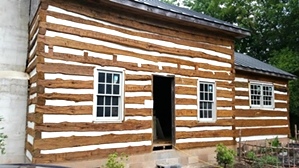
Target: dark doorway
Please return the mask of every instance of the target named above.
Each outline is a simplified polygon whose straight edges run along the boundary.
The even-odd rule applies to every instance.
[[[175,139],[174,138],[175,130],[174,121],[175,117],[174,112],[174,76],[162,76],[154,75],[153,78],[153,114],[153,121],[154,125],[153,129],[154,135],[154,150],[165,149],[171,149],[173,144],[174,144]]]

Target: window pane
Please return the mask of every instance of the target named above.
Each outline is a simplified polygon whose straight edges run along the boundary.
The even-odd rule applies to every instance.
[[[208,112],[208,118],[212,118],[212,111],[210,109]]]
[[[204,88],[203,84],[200,84],[200,91],[204,91],[204,89],[203,86]]]
[[[204,96],[203,93],[200,93],[200,100],[204,100]]]
[[[204,91],[208,91],[208,85],[206,84],[204,84]]]
[[[113,85],[113,94],[119,94],[121,92],[119,91],[120,89],[119,85]]]
[[[209,100],[212,101],[213,101],[213,93],[209,93]]]
[[[97,105],[104,105],[104,96],[97,96]]]
[[[111,112],[111,108],[109,107],[105,107],[105,117],[110,117],[111,115],[110,116]]]
[[[103,117],[103,107],[97,107],[97,117]]]
[[[99,77],[98,82],[104,83],[105,81],[105,73],[101,72],[99,72]]]
[[[112,105],[118,105],[118,99],[120,98],[116,97],[112,97]]]
[[[208,95],[208,93],[205,93],[204,101],[205,100],[209,100]]]
[[[204,110],[204,114],[203,118],[207,118],[207,110]]]
[[[213,85],[209,84],[209,90],[207,91],[212,92],[213,92]]]
[[[112,74],[111,73],[107,73],[106,75],[107,79],[106,77],[106,83],[112,83]]]
[[[208,104],[208,109],[212,109],[212,103],[210,101]]]
[[[118,74],[114,74],[113,77],[113,83],[115,84],[119,84],[120,82],[120,75]]]
[[[105,105],[109,105],[110,106],[111,105],[111,101],[112,97],[110,96],[106,96],[105,99]]]
[[[113,117],[117,117],[118,115],[118,107],[112,107],[112,115]]]
[[[203,118],[203,110],[200,110],[200,117],[198,118]]]
[[[109,84],[107,84],[106,87],[106,94],[112,94],[112,86]]]
[[[98,93],[100,94],[104,94],[105,84],[99,84],[98,87]]]

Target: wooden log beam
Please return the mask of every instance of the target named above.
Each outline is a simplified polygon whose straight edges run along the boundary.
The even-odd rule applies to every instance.
[[[175,147],[178,149],[190,149],[206,147],[215,147],[216,145],[221,143],[227,146],[236,144],[234,140],[228,140],[226,141],[219,141],[203,142],[195,142],[181,143],[177,143]]]
[[[176,139],[180,139],[193,138],[202,138],[219,137],[233,137],[235,133],[234,134],[234,130],[210,130],[208,131],[199,131],[193,132],[195,131],[189,132],[176,132]]]
[[[127,120],[121,123],[72,123],[68,122],[58,123],[51,123],[37,124],[35,127],[36,130],[43,132],[55,132],[74,131],[80,132],[91,131],[113,131],[132,130],[136,130],[147,129],[152,127],[152,121],[148,120],[144,121],[138,120]]]
[[[111,134],[99,136],[76,136],[66,137],[48,138],[35,140],[33,148],[35,149],[44,150],[49,150],[61,148],[74,147],[82,146],[95,145],[104,144],[115,143],[119,143],[121,139],[122,144],[123,143],[128,142],[132,142],[147,141],[151,140],[151,133],[146,133],[142,134],[120,134],[122,135]]]
[[[36,108],[35,112],[37,113],[48,114],[58,114],[75,115],[92,115],[92,106],[45,106],[41,106],[37,105]]]
[[[130,147],[121,148],[105,149],[99,149],[87,151],[77,152],[62,153],[52,154],[42,154],[38,156],[33,158],[35,164],[36,163],[50,163],[57,162],[74,161],[90,159],[96,159],[107,158],[109,154],[116,152],[120,153],[124,153],[128,155],[147,153],[151,152],[151,146],[138,146],[134,147],[130,146]]]
[[[288,125],[289,123],[289,121],[288,120],[278,119],[272,118],[274,119],[269,120],[255,119],[245,120],[247,119],[237,119],[233,122],[235,122],[235,126],[238,127],[247,127],[264,126],[272,126],[276,125],[274,126],[281,125]]]
[[[208,123],[206,122],[202,122],[191,120],[193,121],[185,120],[177,120],[176,122],[176,126],[179,127],[190,127],[188,128],[203,126],[232,126],[234,123],[232,119],[218,119],[220,120],[216,120],[216,122],[212,122]]]
[[[280,128],[258,128],[246,129],[242,129],[241,134],[242,137],[248,136],[252,136],[267,135],[271,135],[275,134],[276,135],[288,135],[289,133],[289,128],[287,127],[284,127]],[[239,130],[237,128],[236,133],[236,137],[240,136],[238,135]]]
[[[238,117],[264,117],[262,116],[269,117],[274,117],[281,116],[283,117],[288,116],[288,112],[277,111],[265,110],[259,110],[252,109],[248,110],[236,110],[235,112],[235,116]]]
[[[125,116],[152,116],[152,109],[144,109],[130,108],[126,108],[125,111]]]

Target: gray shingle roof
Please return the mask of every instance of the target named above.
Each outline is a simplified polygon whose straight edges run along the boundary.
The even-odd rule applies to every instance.
[[[235,68],[238,70],[240,70],[252,72],[264,74],[266,75],[279,77],[289,79],[294,79],[297,77],[294,75],[289,73],[275,67],[269,64],[263,62],[247,55],[235,52]]]
[[[189,9],[180,7],[159,1],[160,0],[109,0],[112,2],[116,3],[133,8],[161,15],[186,21],[193,23],[199,24],[227,31],[232,33],[239,34],[235,37],[240,38],[245,37],[250,35],[250,34],[249,30],[242,28],[239,27],[232,24],[201,13],[199,13]]]

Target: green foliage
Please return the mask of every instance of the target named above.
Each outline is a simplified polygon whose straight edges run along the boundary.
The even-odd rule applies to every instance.
[[[7,137],[7,135],[3,134],[5,133],[0,132],[0,154],[5,154],[5,143],[4,142]],[[2,116],[1,118],[0,116],[0,123],[3,119]],[[0,131],[4,128],[0,127]]]
[[[246,153],[246,157],[251,160],[253,160],[257,159],[257,157],[254,151],[250,151]]]
[[[276,147],[280,147],[281,145],[280,141],[279,140],[277,135],[270,143],[271,146]]]
[[[123,153],[120,155],[117,154],[119,153],[112,153],[114,154],[110,154],[108,157],[108,160],[104,166],[102,167],[107,168],[123,168],[125,167],[125,163],[128,159],[128,156]]]
[[[265,165],[275,165],[280,164],[280,162],[278,158],[274,156],[268,155],[264,155],[264,156],[257,158],[254,160],[254,165],[253,163],[252,167],[257,168],[263,168],[267,166]]]
[[[216,151],[217,153],[216,158],[217,162],[219,165],[223,165],[224,167],[225,168],[226,168],[227,165],[232,165],[234,162],[236,154],[236,152],[231,149],[229,149],[224,145],[221,143],[219,144],[217,144],[216,149],[215,153]]]

